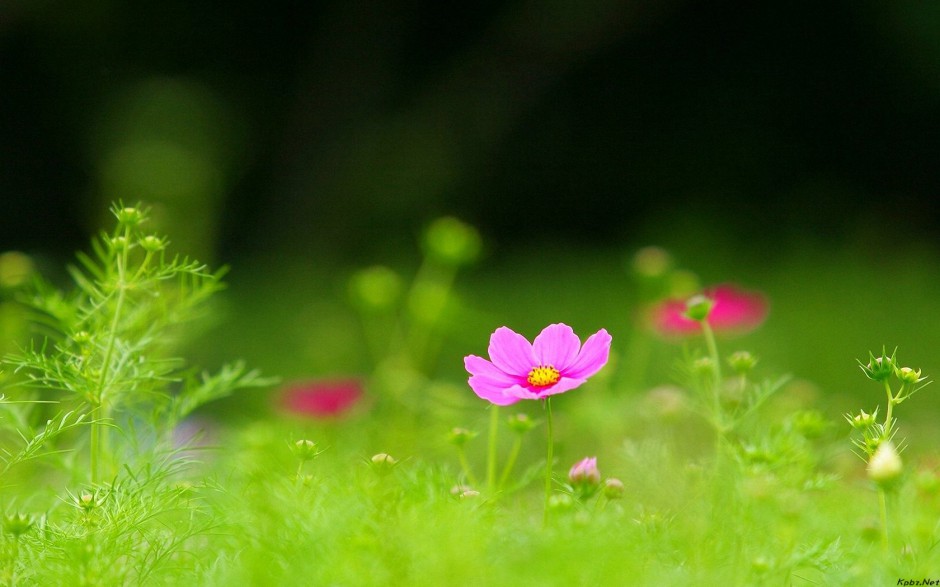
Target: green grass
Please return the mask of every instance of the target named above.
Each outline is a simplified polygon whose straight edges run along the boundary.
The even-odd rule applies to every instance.
[[[402,272],[405,298],[385,314],[358,315],[347,297],[351,268],[249,261],[231,270],[228,290],[214,297],[215,320],[201,330],[181,331],[157,318],[198,290],[173,290],[182,296],[150,296],[173,282],[144,276],[119,304],[115,277],[128,268],[120,243],[100,254],[104,268],[64,297],[48,288],[33,305],[43,310],[48,339],[7,358],[0,424],[3,469],[0,473],[0,583],[15,585],[558,585],[631,584],[823,585],[894,584],[900,579],[940,578],[940,481],[937,476],[934,388],[928,387],[896,409],[900,437],[907,438],[903,476],[887,493],[887,542],[883,541],[877,489],[852,449],[852,430],[842,415],[884,404],[884,391],[861,373],[854,359],[896,344],[902,363],[935,375],[940,333],[922,326],[939,321],[940,265],[933,254],[912,249],[887,260],[806,246],[734,265],[691,246],[673,251],[698,269],[702,283],[734,282],[765,292],[773,306],[767,322],[752,335],[717,340],[722,357],[745,348],[760,357],[753,381],[791,377],[762,407],[721,435],[708,424],[709,387],[681,375],[689,360],[707,353],[700,338],[677,345],[637,329],[636,312],[642,298],[620,252],[535,247],[495,253],[474,268],[456,274],[441,267]],[[517,466],[501,492],[464,493],[467,480],[448,434],[456,426],[480,432],[465,448],[475,478],[486,479],[490,407],[469,390],[461,361],[465,354],[484,355],[489,334],[504,323],[531,338],[547,323],[562,321],[584,334],[605,327],[613,334],[612,361],[585,386],[554,399],[554,505],[543,523],[545,414],[539,401],[501,408],[497,452],[500,471],[515,440],[504,419],[523,412],[539,424],[522,439]],[[287,380],[345,374],[366,376],[366,402],[335,422],[291,417],[272,409],[278,388],[237,363],[200,376],[185,364],[220,365],[233,357]],[[597,456],[602,476],[623,481],[622,497],[568,498],[567,469],[585,456]],[[171,424],[203,403],[196,413],[209,432],[195,447],[175,447]],[[429,287],[445,291],[441,314],[408,310],[408,294]],[[317,442],[319,455],[301,464],[290,447],[301,438]],[[6,300],[2,310],[11,332],[21,332],[26,315]],[[201,266],[173,261],[159,267],[208,276]],[[369,458],[386,452],[398,460],[390,470],[377,467]],[[73,337],[76,323],[90,328],[88,351]],[[114,401],[105,415],[98,408],[102,391]],[[732,401],[722,395],[722,409],[732,413]],[[100,474],[90,464],[97,450]]]

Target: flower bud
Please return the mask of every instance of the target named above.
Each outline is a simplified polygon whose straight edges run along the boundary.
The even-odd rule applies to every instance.
[[[452,429],[448,435],[448,439],[451,444],[460,447],[464,445],[477,436],[477,433],[464,428],[457,427]]]
[[[909,367],[903,367],[896,370],[896,375],[901,382],[909,384],[914,384],[922,380],[921,377],[921,369],[916,370]]]
[[[706,296],[700,294],[690,297],[686,303],[686,307],[685,316],[692,320],[700,322],[706,320],[714,305],[714,301]]]
[[[121,235],[110,238],[110,243],[112,247],[116,250],[125,250],[129,245],[129,241],[124,235]]]
[[[400,297],[402,289],[402,281],[399,275],[393,270],[384,266],[378,265],[357,271],[349,281],[349,292],[352,302],[361,310],[376,312],[391,311]]]
[[[865,365],[859,361],[859,365],[868,378],[881,382],[886,380],[895,373],[895,359],[894,355],[888,357],[884,351],[880,357],[875,357],[871,352],[869,364]]]
[[[433,221],[426,231],[424,237],[425,248],[428,255],[440,263],[450,266],[458,266],[468,264],[477,259],[482,249],[482,239],[475,228],[453,217],[444,217]]]
[[[96,499],[94,495],[84,490],[79,496],[74,498],[77,506],[86,512],[89,512],[101,504],[101,501]]]
[[[374,470],[381,475],[385,475],[392,471],[392,470],[398,463],[398,461],[387,453],[378,453],[371,457],[370,462]]]
[[[869,478],[882,487],[889,486],[898,479],[903,471],[903,463],[894,445],[891,441],[885,441],[880,444],[870,459],[867,467],[867,471]]]
[[[140,246],[146,251],[152,253],[158,252],[166,248],[167,242],[165,239],[154,235],[147,235],[140,239],[139,242]]]
[[[317,444],[310,440],[302,439],[295,442],[292,447],[292,451],[299,460],[304,461],[311,460],[319,454],[317,450]]]
[[[20,513],[8,514],[3,518],[3,531],[17,537],[22,535],[29,531],[34,524],[34,518],[30,515]]]
[[[601,478],[600,472],[597,467],[597,461],[596,457],[589,457],[583,459],[572,466],[569,472],[569,480],[573,488],[580,498],[584,499],[590,497],[599,489]]]
[[[619,499],[623,497],[625,490],[623,482],[616,478],[609,478],[604,481],[603,494],[608,499]]]
[[[875,424],[877,415],[877,407],[875,412],[870,414],[861,409],[859,414],[854,416],[846,415],[846,419],[854,429],[865,429]]]
[[[507,419],[507,424],[510,430],[519,434],[524,434],[530,431],[536,424],[526,413],[519,413],[511,416]]]
[[[731,354],[728,358],[728,362],[734,372],[740,375],[750,372],[757,363],[757,358],[747,351],[738,351]]]
[[[144,219],[144,215],[142,211],[135,207],[125,207],[116,211],[115,215],[119,223],[126,226],[133,227],[139,225]]]

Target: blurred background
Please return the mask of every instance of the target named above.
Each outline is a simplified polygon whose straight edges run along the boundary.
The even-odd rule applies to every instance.
[[[837,417],[842,394],[876,394],[854,364],[870,350],[898,346],[901,361],[940,375],[940,264],[940,213],[934,203],[940,183],[940,4],[929,1],[708,3],[677,0],[495,1],[455,4],[435,2],[225,2],[92,0],[69,6],[34,0],[0,2],[0,251],[21,251],[46,276],[64,281],[63,265],[105,225],[110,201],[146,202],[177,250],[231,269],[217,318],[191,352],[205,364],[239,357],[286,378],[359,373],[371,369],[362,328],[348,301],[347,282],[362,267],[383,263],[409,279],[421,264],[420,234],[437,216],[454,215],[479,229],[485,247],[479,262],[456,278],[461,310],[445,329],[435,376],[461,383],[463,354],[483,354],[488,334],[504,323],[531,337],[548,322],[566,321],[585,333],[607,326],[624,354],[636,332],[639,291],[631,263],[635,252],[648,244],[661,246],[702,284],[733,282],[766,293],[772,310],[765,327],[737,344],[757,352],[769,372],[788,372],[812,382],[818,396],[832,399]],[[661,362],[649,370],[647,385],[667,382],[676,347],[661,343]]]

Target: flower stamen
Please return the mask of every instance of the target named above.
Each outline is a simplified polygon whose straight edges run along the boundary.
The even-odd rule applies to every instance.
[[[545,387],[556,383],[560,378],[560,372],[551,365],[539,365],[531,370],[527,377],[527,382],[534,387]]]

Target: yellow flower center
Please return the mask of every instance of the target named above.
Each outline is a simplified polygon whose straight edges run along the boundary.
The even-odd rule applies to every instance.
[[[555,383],[560,379],[560,372],[551,365],[539,365],[531,370],[527,377],[527,382],[534,387],[543,387],[551,385]]]

